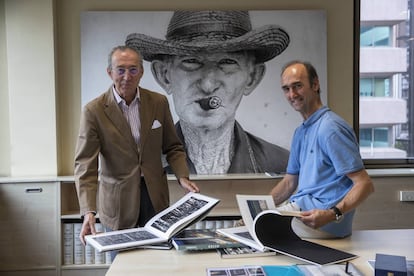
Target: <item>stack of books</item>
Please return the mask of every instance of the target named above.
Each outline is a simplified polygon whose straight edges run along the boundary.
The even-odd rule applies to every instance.
[[[176,249],[181,251],[190,250],[210,250],[220,248],[225,248],[242,247],[246,245],[223,235],[219,233],[214,230],[208,229],[186,229],[181,232],[173,237],[171,241],[173,245]]]

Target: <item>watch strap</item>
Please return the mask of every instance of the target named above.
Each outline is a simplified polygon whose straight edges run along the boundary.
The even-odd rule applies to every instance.
[[[335,214],[335,218],[338,222],[342,217],[343,215],[341,211],[335,206],[334,206],[330,208],[332,209],[330,210],[333,210]]]

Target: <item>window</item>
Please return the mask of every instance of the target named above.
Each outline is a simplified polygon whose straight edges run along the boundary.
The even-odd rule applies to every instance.
[[[413,166],[414,162],[414,25],[412,11],[414,4],[414,0],[360,0],[360,14],[359,43],[360,49],[359,62],[360,66],[359,91],[359,138],[361,154],[367,167],[378,167],[378,165]]]
[[[388,78],[360,78],[360,96],[363,97],[389,97],[390,95],[390,79]]]
[[[360,33],[360,46],[362,47],[387,46],[391,46],[391,41],[390,36],[391,30],[390,26],[366,27],[361,26]]]
[[[381,147],[387,147],[389,146],[388,139],[388,129],[386,128],[368,128],[364,129],[360,129],[360,146],[365,147],[372,147],[376,148]]]

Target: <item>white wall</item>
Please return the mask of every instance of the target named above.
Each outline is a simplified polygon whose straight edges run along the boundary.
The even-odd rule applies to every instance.
[[[10,162],[9,145],[10,141],[9,136],[9,116],[8,101],[7,70],[6,49],[5,20],[0,20],[0,127],[1,125],[0,134],[0,175],[10,175]],[[3,0],[0,0],[0,19],[3,19],[5,17],[4,2]]]
[[[0,157],[0,164],[9,164],[1,173],[13,176],[38,175],[57,175],[56,131],[54,50],[53,21],[53,0],[39,0],[35,1],[27,0],[4,0],[4,33],[6,50],[1,55],[7,71],[1,71],[1,78],[5,80],[2,95],[2,113],[9,112],[5,116],[1,116],[3,121],[1,133],[2,137],[1,144],[2,153]]]

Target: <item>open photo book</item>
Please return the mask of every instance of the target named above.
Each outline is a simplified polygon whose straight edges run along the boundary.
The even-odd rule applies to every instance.
[[[94,235],[87,235],[85,238],[87,243],[93,246],[96,250],[100,252],[112,250],[121,250],[138,247],[145,245],[161,243],[168,241],[177,233],[197,221],[202,219],[218,204],[219,200],[214,198],[197,193],[187,193],[185,196],[169,207],[159,213],[152,218],[142,227],[101,233]]]
[[[241,214],[245,225],[244,230],[250,234],[250,241],[245,244],[262,251],[270,250],[282,254],[316,265],[324,265],[338,263],[350,260],[358,256],[346,252],[325,246],[300,238],[292,229],[291,224],[293,217],[300,217],[300,212],[282,211],[278,211],[275,207],[271,195],[255,196],[237,195],[237,199]],[[240,237],[247,234],[242,232],[244,228],[236,227],[238,228],[219,229],[218,231],[241,242],[247,238],[241,239]]]
[[[255,236],[253,226],[253,222],[256,216],[263,211],[268,210],[272,210],[276,209],[273,199],[270,195],[243,195],[237,194],[236,197],[238,205],[242,218],[243,224],[245,225],[231,228],[218,229],[217,231],[240,242],[261,252],[268,251],[263,244],[260,243]],[[285,211],[284,215],[299,216],[300,212],[290,212]]]

